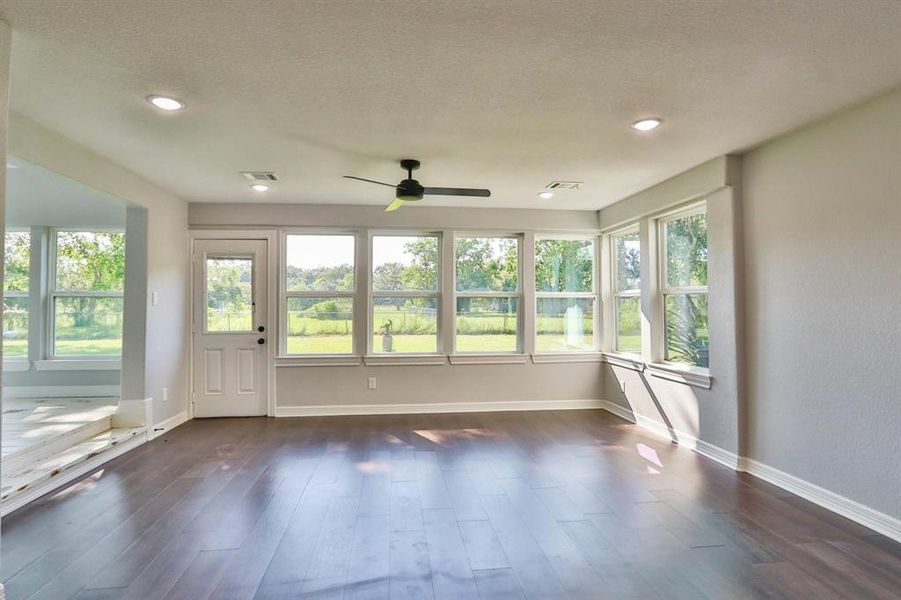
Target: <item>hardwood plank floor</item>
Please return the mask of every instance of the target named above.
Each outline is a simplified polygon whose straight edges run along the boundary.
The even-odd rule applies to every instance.
[[[8,598],[200,599],[361,598],[373,599],[740,598],[901,598],[901,545],[746,474],[741,474],[656,438],[604,411],[264,419],[198,419],[113,461],[62,490],[3,519],[0,572]]]

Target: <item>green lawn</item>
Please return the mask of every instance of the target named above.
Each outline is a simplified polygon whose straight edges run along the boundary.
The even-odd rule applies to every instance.
[[[55,355],[59,357],[74,356],[121,356],[121,339],[78,340],[57,340],[55,346]],[[27,339],[3,340],[3,351],[4,357],[11,358],[17,357],[21,358],[27,356]]]

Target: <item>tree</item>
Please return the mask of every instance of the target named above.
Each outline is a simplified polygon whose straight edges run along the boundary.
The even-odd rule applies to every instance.
[[[57,233],[56,278],[56,287],[61,290],[82,291],[118,292],[124,290],[125,258],[125,234],[120,232],[73,232],[61,231]],[[73,319],[75,327],[92,327],[96,320],[97,308],[103,306],[111,308],[107,298],[72,297],[68,300],[73,304]]]
[[[30,236],[29,232],[11,231],[5,234],[5,256],[4,291],[26,291],[29,287],[30,261]]]
[[[592,255],[593,247],[591,241],[571,240],[554,240],[548,239],[536,241],[535,254],[536,284],[539,291],[558,292],[590,291],[592,289],[594,261]]]

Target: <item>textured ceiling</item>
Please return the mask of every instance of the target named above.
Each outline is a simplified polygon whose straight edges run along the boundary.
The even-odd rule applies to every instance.
[[[392,190],[341,179],[343,173],[396,182],[401,174],[393,160],[409,156],[424,161],[418,178],[424,185],[491,187],[492,199],[435,198],[434,205],[558,208],[598,208],[718,155],[747,148],[818,117],[901,84],[901,1],[686,2],[523,1],[266,1],[0,0],[0,15],[14,27],[12,107],[16,111],[116,161],[182,197],[194,201],[259,201],[237,174],[241,170],[275,170],[283,180],[264,197],[267,202],[386,204]],[[181,114],[158,114],[143,101],[151,93],[171,94],[188,102]],[[552,179],[585,181],[584,190],[541,201],[535,194]],[[627,123],[648,115],[661,115],[666,124],[655,134],[636,135]]]

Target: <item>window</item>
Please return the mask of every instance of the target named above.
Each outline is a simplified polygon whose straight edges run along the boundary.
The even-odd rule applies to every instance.
[[[3,282],[3,359],[26,359],[28,354],[29,296],[30,272],[30,252],[31,236],[29,231],[7,231],[5,235],[5,270]]]
[[[709,364],[708,303],[707,271],[708,257],[706,212],[703,208],[695,208],[666,218],[661,221],[660,233],[661,261],[661,287],[663,302],[663,360],[707,368]]]
[[[613,295],[615,351],[636,354],[641,353],[641,330],[640,317],[641,311],[640,266],[640,247],[639,232],[636,227],[611,235],[611,255],[613,263]]]
[[[210,333],[218,333],[251,332],[253,315],[252,283],[253,279],[253,259],[242,257],[207,257],[206,262],[206,277],[207,311],[205,332]]]
[[[52,342],[49,355],[60,357],[120,356],[121,350],[125,256],[125,233],[110,231],[74,231],[54,230],[52,240],[54,270],[51,277],[50,304]]]
[[[595,269],[595,245],[593,239],[555,239],[545,238],[535,240],[536,323],[536,351],[544,352],[590,351],[596,349],[595,326],[595,308],[597,301]]]
[[[286,309],[285,330],[285,353],[290,354],[350,354],[354,353],[353,334],[353,315],[355,288],[354,268],[355,264],[355,236],[351,234],[330,235],[322,234],[297,235],[289,234],[286,238],[285,305]]]
[[[519,307],[520,293],[519,270],[519,237],[458,237],[455,241],[455,254],[456,328],[455,351],[460,353],[475,352],[482,353],[519,351]]]
[[[418,235],[372,235],[371,258],[371,309],[370,352],[375,353],[435,353],[439,352],[438,335],[440,236],[436,234]]]

